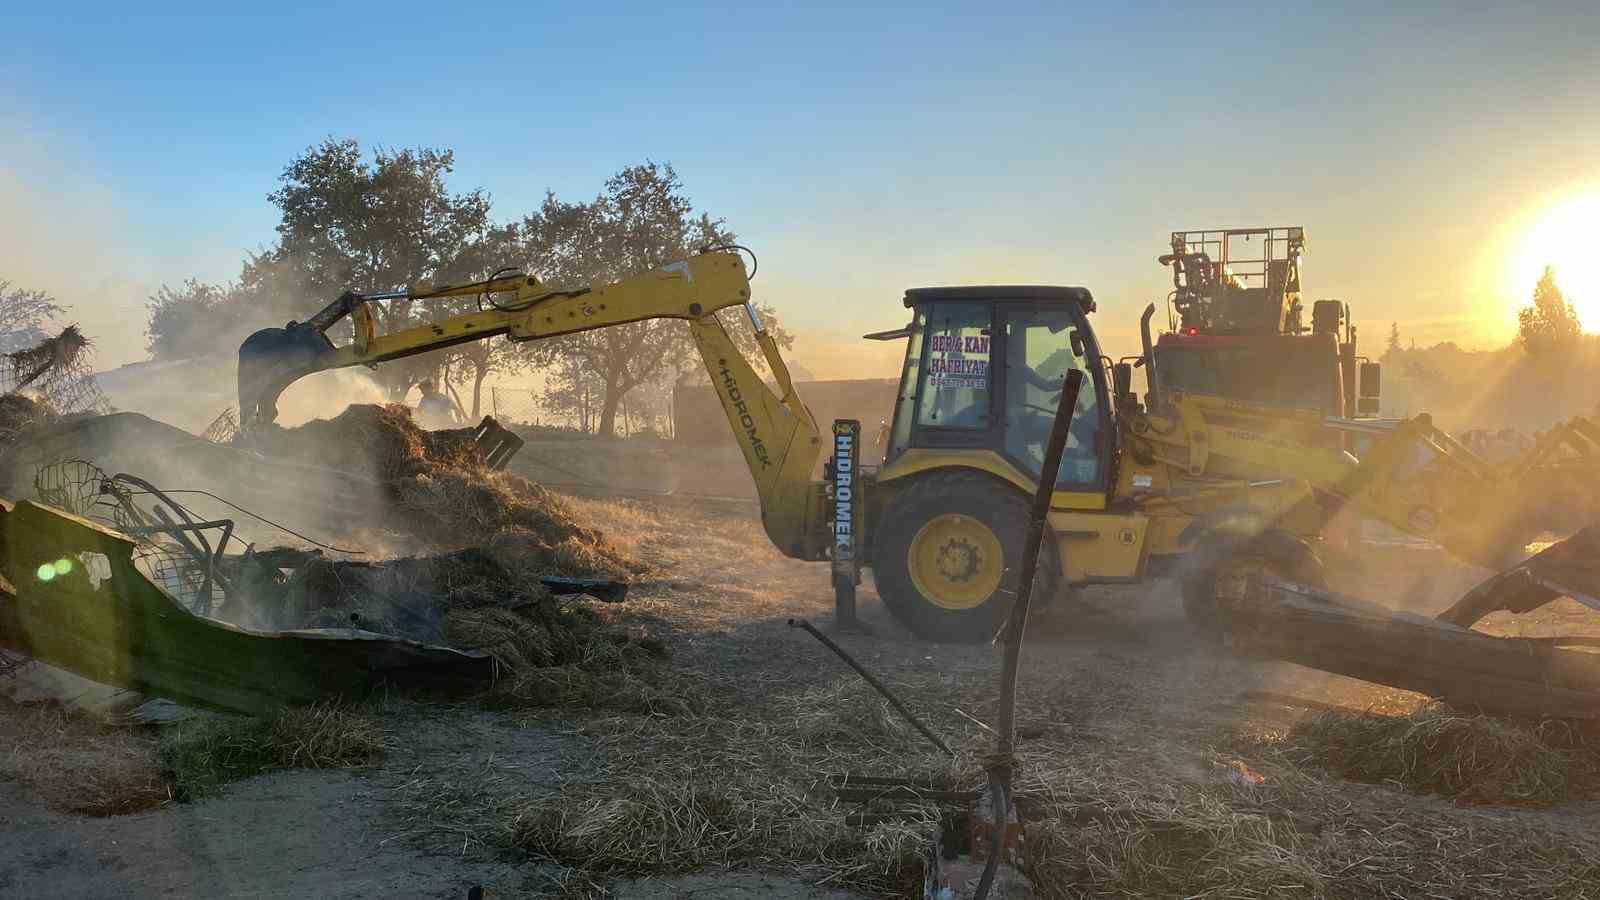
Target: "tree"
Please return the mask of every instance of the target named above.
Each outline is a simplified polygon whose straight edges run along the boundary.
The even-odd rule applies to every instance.
[[[548,374],[544,390],[539,401],[541,406],[559,418],[574,423],[579,430],[589,433],[597,423],[604,390],[604,384],[575,356],[558,361]]]
[[[1395,353],[1402,350],[1399,334],[1397,322],[1392,322],[1386,349],[1386,353]]]
[[[1581,326],[1573,304],[1565,297],[1556,281],[1553,267],[1546,266],[1534,290],[1531,304],[1518,312],[1519,338],[1527,352],[1535,356],[1569,349],[1581,334]]]
[[[36,346],[47,337],[44,328],[53,319],[63,313],[64,309],[46,291],[12,288],[9,281],[0,280],[0,352],[11,352]]]
[[[281,211],[278,247],[248,263],[242,284],[263,287],[287,281],[292,290],[320,299],[305,305],[307,314],[349,288],[367,291],[392,290],[467,277],[474,261],[466,251],[487,232],[490,200],[481,190],[452,195],[443,178],[453,171],[453,151],[432,149],[375,150],[369,163],[356,140],[329,140],[288,164],[281,178],[282,186],[268,197]],[[382,331],[399,330],[420,320],[410,301],[377,304],[375,317]],[[377,376],[397,401],[417,380],[416,366],[380,368]],[[434,359],[431,367],[437,369],[444,359]]]
[[[241,341],[253,328],[240,317],[245,307],[238,301],[235,288],[207,284],[189,279],[176,289],[164,284],[148,301],[147,349],[155,358],[184,358],[214,354]]]
[[[526,268],[556,288],[612,283],[686,256],[703,247],[731,243],[734,237],[722,221],[701,212],[697,217],[672,166],[650,162],[625,168],[606,182],[603,191],[590,203],[566,203],[548,193],[540,210],[526,217],[519,227]],[[576,362],[578,373],[560,375],[574,385],[584,383],[581,376],[594,376],[603,391],[597,425],[599,435],[615,436],[617,411],[625,395],[641,385],[674,377],[689,366],[693,351],[686,327],[674,320],[649,320],[528,344],[530,356],[542,369]],[[755,346],[750,327],[724,317],[736,341],[747,351]],[[775,315],[766,324],[783,347],[792,344],[792,338],[777,328]]]
[[[452,194],[444,180],[453,170],[453,154],[450,150],[377,148],[369,158],[355,140],[328,140],[292,160],[282,173],[280,187],[267,197],[280,211],[276,245],[244,262],[238,284],[223,289],[190,283],[175,291],[165,289],[151,300],[150,341],[153,352],[175,352],[220,343],[214,335],[243,336],[253,329],[309,316],[348,289],[366,291],[391,290],[470,277],[481,256],[472,249],[488,236],[490,200],[481,190]],[[375,375],[396,401],[419,380],[436,374],[453,355],[445,352],[383,365]],[[425,311],[406,301],[373,304],[379,330],[396,330],[448,312],[448,307],[430,304]],[[503,354],[474,360],[474,370],[506,360]]]

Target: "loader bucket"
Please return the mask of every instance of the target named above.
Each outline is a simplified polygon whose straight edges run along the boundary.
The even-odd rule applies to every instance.
[[[1488,614],[1502,610],[1525,614],[1564,595],[1600,612],[1600,526],[1588,526],[1570,537],[1553,544],[1516,566],[1493,576],[1477,585],[1437,618],[1442,621],[1469,628]]]

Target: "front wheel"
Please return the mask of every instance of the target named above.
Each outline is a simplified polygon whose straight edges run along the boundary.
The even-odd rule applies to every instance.
[[[873,571],[880,596],[895,619],[921,638],[946,643],[978,643],[991,641],[1003,625],[1016,597],[1030,511],[1028,502],[1015,487],[979,475],[946,472],[924,475],[887,503],[874,544]],[[1046,531],[1033,588],[1034,608],[1042,607],[1054,595],[1061,574],[1054,538]]]

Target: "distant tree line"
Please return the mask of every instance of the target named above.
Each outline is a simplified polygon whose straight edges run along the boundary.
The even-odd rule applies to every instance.
[[[621,169],[589,202],[567,202],[548,192],[541,207],[511,222],[494,222],[490,197],[483,189],[453,193],[445,183],[455,164],[450,149],[377,149],[369,155],[353,140],[328,140],[289,162],[269,200],[280,212],[276,244],[244,261],[237,281],[219,286],[188,279],[176,287],[164,285],[148,300],[148,350],[157,358],[181,358],[230,351],[255,329],[306,318],[349,288],[366,292],[485,278],[515,267],[559,288],[615,282],[735,237],[724,221],[695,210],[672,166],[649,161]],[[474,421],[483,411],[483,385],[490,376],[540,371],[545,377],[544,402],[552,417],[578,422],[602,435],[615,435],[619,407],[663,407],[673,379],[692,376],[698,363],[686,326],[674,319],[631,324],[518,345],[497,337],[380,365],[374,376],[395,402],[428,377],[468,392]],[[388,302],[375,311],[379,330],[393,331],[477,307],[471,298],[446,303]],[[747,353],[756,347],[745,317],[723,313],[725,323]],[[771,307],[761,306],[766,323],[782,347],[793,344]]]

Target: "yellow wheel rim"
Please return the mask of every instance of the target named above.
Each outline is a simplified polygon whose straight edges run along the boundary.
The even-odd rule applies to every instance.
[[[1004,570],[1004,556],[999,539],[988,526],[973,517],[948,512],[929,520],[916,534],[909,545],[907,562],[911,580],[921,595],[940,608],[958,610],[975,608],[988,600],[1000,584]]]

